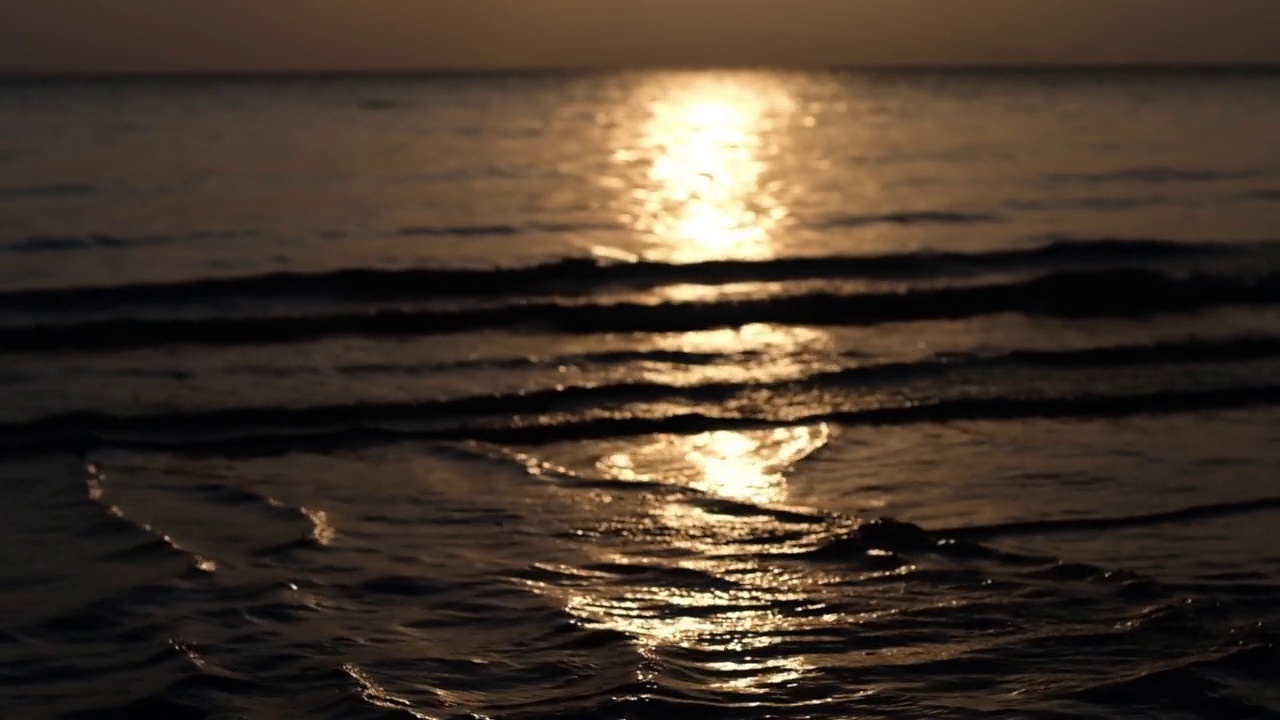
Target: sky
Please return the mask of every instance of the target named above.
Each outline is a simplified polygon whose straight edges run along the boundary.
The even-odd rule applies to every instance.
[[[296,72],[305,71],[732,65],[798,66],[1280,63],[1280,0],[0,0],[0,73]]]

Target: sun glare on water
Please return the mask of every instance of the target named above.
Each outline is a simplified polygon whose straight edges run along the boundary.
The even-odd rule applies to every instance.
[[[595,469],[603,476],[623,481],[687,488],[705,495],[711,502],[702,508],[682,501],[652,503],[649,517],[636,519],[652,537],[665,538],[673,557],[698,558],[685,561],[684,567],[727,580],[725,586],[613,586],[575,589],[564,597],[566,609],[587,625],[621,631],[633,638],[639,653],[655,657],[670,647],[722,654],[713,671],[723,675],[722,688],[739,693],[762,692],[800,680],[812,667],[804,657],[774,655],[770,648],[796,628],[794,621],[769,606],[774,602],[812,603],[812,590],[807,581],[783,571],[765,570],[738,542],[777,522],[766,515],[717,510],[714,500],[779,507],[788,499],[786,472],[827,443],[831,429],[823,424],[750,431],[715,431],[689,436],[666,435],[627,444],[600,458]],[[631,558],[604,553],[600,563],[630,564]]]
[[[770,607],[776,602],[811,603],[814,591],[807,580],[764,568],[741,541],[772,529],[782,534],[784,521],[766,508],[789,508],[791,470],[828,443],[832,428],[821,422],[800,425],[621,438],[590,444],[588,476],[661,488],[638,514],[625,512],[601,522],[652,541],[663,556],[684,558],[680,567],[720,580],[720,586],[649,584],[637,580],[556,590],[567,611],[586,624],[628,634],[641,654],[654,657],[673,647],[723,654],[712,669],[728,691],[751,694],[795,683],[811,669],[802,657],[769,657],[771,647],[797,628],[794,621]],[[644,237],[638,256],[653,262],[692,263],[732,260],[769,261],[781,254],[777,233],[791,212],[782,200],[775,159],[795,102],[785,88],[763,76],[698,74],[652,77],[635,88],[629,101],[631,123],[623,123],[611,149],[616,172],[627,224]],[[816,328],[763,323],[652,337],[653,349],[722,357],[725,361],[704,363],[654,362],[642,368],[643,381],[680,387],[716,383],[766,384],[791,381],[815,371],[832,370],[830,335]],[[711,282],[651,288],[652,301],[671,305],[713,303],[729,298],[726,285]],[[598,562],[607,565],[631,564],[636,559],[602,549]],[[751,295],[771,292],[763,283],[739,283],[735,291]],[[769,404],[768,390],[761,390],[752,402]]]
[[[637,211],[632,218],[632,226],[652,237],[650,259],[681,263],[720,259],[764,260],[774,256],[771,233],[789,212],[776,197],[767,179],[772,146],[771,132],[791,103],[785,91],[756,79],[727,77],[702,79],[648,88],[647,117],[631,147],[617,148],[615,158],[643,157],[648,165],[646,177],[635,193]]]
[[[785,473],[791,466],[826,444],[830,429],[824,424],[755,431],[715,431],[689,436],[664,435],[601,458],[597,468],[606,476],[630,482],[648,482],[689,487],[712,496],[764,505],[785,503],[787,496]]]

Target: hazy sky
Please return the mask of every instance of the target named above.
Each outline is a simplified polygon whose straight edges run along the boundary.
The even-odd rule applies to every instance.
[[[136,72],[633,65],[747,64],[1128,63],[1280,62],[1280,0],[0,0],[0,71]]]

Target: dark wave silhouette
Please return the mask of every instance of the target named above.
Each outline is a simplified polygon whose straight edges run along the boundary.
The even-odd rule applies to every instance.
[[[871,563],[884,570],[896,569],[906,564],[898,555],[938,554],[954,557],[979,558],[1008,561],[1021,564],[1041,564],[1047,559],[1013,555],[964,540],[958,540],[944,533],[933,532],[918,525],[889,518],[879,518],[861,524],[849,531],[827,540],[818,546],[797,554],[795,558],[812,561],[867,564]]]
[[[573,334],[607,332],[683,332],[765,323],[823,326],[868,325],[888,322],[956,319],[1008,312],[1067,318],[1121,318],[1196,311],[1219,306],[1262,306],[1280,303],[1280,274],[1252,278],[1206,275],[1179,277],[1146,270],[1120,269],[1103,271],[1054,273],[1027,280],[996,284],[860,294],[815,293],[793,296],[718,302],[585,304],[532,302],[465,310],[413,311],[387,310],[298,317],[251,317],[186,320],[119,319],[50,325],[0,327],[0,349],[12,352],[41,352],[115,350],[177,344],[224,345],[296,342],[332,336],[411,337],[485,330],[522,330]]]
[[[81,236],[37,236],[0,244],[0,251],[19,253],[61,252],[69,250],[96,248],[121,248],[132,244],[141,245],[150,244],[145,238],[132,241],[113,236],[89,234]]]
[[[20,456],[53,452],[83,452],[101,444],[135,448],[236,454],[275,453],[305,447],[328,448],[377,444],[406,440],[453,441],[473,440],[514,445],[535,445],[572,440],[590,440],[664,433],[693,434],[716,430],[744,430],[822,423],[852,426],[879,426],[960,421],[1047,418],[1105,418],[1236,409],[1280,404],[1280,385],[1256,385],[1192,391],[1169,391],[1137,394],[1028,398],[995,396],[888,405],[864,409],[822,411],[799,417],[712,415],[697,412],[657,416],[623,415],[588,416],[562,412],[512,421],[510,415],[514,396],[495,396],[453,401],[337,405],[300,408],[252,407],[210,411],[124,416],[90,412],[64,414],[26,422],[0,424],[0,456]],[[724,400],[733,395],[731,386],[706,386],[688,389],[694,394],[719,393]],[[464,410],[487,416],[470,423],[458,422]],[[649,386],[635,386],[639,400],[651,399]]]
[[[76,235],[41,235],[0,241],[0,253],[57,253],[80,250],[120,249],[167,245],[193,241],[216,240],[255,237],[255,232],[250,230],[234,231],[220,231],[208,230],[169,235],[164,234],[125,236],[95,233]],[[52,292],[51,298],[68,297],[59,294],[81,290],[102,290],[97,288],[67,289],[69,290],[45,291],[36,291],[40,293]],[[11,297],[20,298],[26,291],[8,293],[0,293],[0,307]]]
[[[1100,367],[1198,362],[1221,362],[1244,361],[1280,357],[1280,336],[1247,336],[1207,340],[1196,339],[1148,344],[1097,347],[1063,351],[1016,350],[1000,355],[974,358],[960,357],[951,361],[967,364],[1001,367],[1016,365],[1039,367]]]
[[[0,201],[10,199],[49,198],[63,198],[89,196],[98,193],[100,189],[93,185],[85,183],[56,183],[41,185],[17,186],[0,188]]]
[[[1129,516],[1014,522],[982,526],[964,527],[937,531],[942,536],[970,541],[980,541],[1003,537],[1060,533],[1090,532],[1209,520],[1245,514],[1280,510],[1280,497],[1264,497],[1244,501],[1198,505],[1169,511]]]
[[[992,223],[1002,220],[999,216],[983,213],[970,213],[954,211],[927,210],[923,211],[908,211],[879,214],[836,216],[820,223],[820,227],[835,228],[853,228],[881,224],[904,225],[929,224],[959,224]]]
[[[1259,335],[1209,339],[1190,339],[1149,344],[1105,346],[1067,350],[1017,350],[993,354],[942,354],[910,362],[871,363],[830,373],[812,375],[810,381],[822,382],[869,383],[934,376],[962,369],[1002,370],[1020,367],[1065,368],[1115,367],[1206,362],[1239,362],[1280,357],[1280,336]],[[664,350],[620,350],[566,355],[478,358],[408,366],[391,362],[336,366],[334,370],[338,375],[353,376],[404,373],[421,374],[463,369],[524,369],[542,366],[612,366],[633,363],[659,363],[696,367],[753,361],[768,357],[768,352],[756,351],[725,353]],[[230,373],[278,377],[307,370],[247,366],[230,368]],[[189,374],[166,370],[151,372],[137,371],[137,376],[153,377],[158,374],[185,380]],[[855,351],[846,357],[861,358]]]
[[[864,256],[797,257],[760,261],[723,260],[684,264],[652,262],[606,263],[590,259],[569,259],[528,267],[485,269],[419,269],[399,270],[349,269],[311,274],[286,273],[169,283],[29,290],[0,293],[0,309],[99,308],[120,305],[211,302],[234,297],[303,299],[332,298],[367,301],[386,301],[456,297],[502,297],[589,293],[611,287],[643,288],[682,283],[714,285],[747,282],[775,282],[805,280],[849,280],[942,279],[956,275],[1098,267],[1124,264],[1239,257],[1243,260],[1280,256],[1280,242],[1238,243],[1192,243],[1147,239],[1098,239],[1085,241],[1057,237],[1044,245],[981,253],[919,252]],[[140,242],[105,236],[33,239],[10,247],[53,250],[87,245],[125,245]],[[512,226],[472,227],[474,234],[516,232]],[[424,233],[458,232],[457,228],[423,228]]]
[[[402,228],[398,231],[398,235],[409,236],[458,236],[462,237],[471,236],[508,235],[520,234],[521,230],[517,225],[501,225],[434,226],[410,226]]]
[[[1267,202],[1280,201],[1280,189],[1260,189],[1243,193],[1239,195],[1239,199],[1246,200]]]
[[[1203,340],[1196,339],[1140,345],[1107,346],[1058,351],[1018,350],[993,354],[940,354],[914,361],[869,363],[833,371],[814,373],[790,383],[797,390],[886,384],[941,377],[965,371],[1001,373],[1027,369],[1098,369],[1204,363],[1237,363],[1280,358],[1280,336],[1250,336]],[[540,357],[507,357],[426,364],[374,363],[334,367],[334,372],[345,377],[436,373],[462,369],[504,370],[562,366],[602,366],[635,363],[665,363],[690,367],[749,362],[769,357],[766,353],[754,352],[727,354],[637,350]],[[565,401],[574,406],[584,403],[605,404],[622,400],[658,400],[676,396],[692,399],[714,399],[728,392],[737,392],[769,385],[748,383],[710,383],[686,386],[655,383],[603,384],[449,400],[441,412],[474,412],[467,407],[496,407],[495,412],[539,412]],[[227,374],[277,378],[310,374],[312,370],[256,366],[230,367]],[[146,378],[190,379],[191,373],[161,370],[153,371],[123,371],[117,375]]]
[[[1157,194],[1151,195],[1129,196],[1113,194],[1107,194],[1102,196],[1084,197],[1061,197],[1011,200],[1006,203],[1008,207],[1018,210],[1082,210],[1102,212],[1110,212],[1125,211],[1156,206],[1168,206],[1185,207],[1194,206],[1195,202],[1186,198]]]
[[[1203,168],[1184,168],[1160,166],[1133,167],[1101,172],[1071,173],[1057,173],[1045,175],[1045,179],[1054,182],[1072,182],[1093,184],[1113,182],[1134,183],[1208,183],[1264,177],[1272,173],[1241,171],[1228,171]]]

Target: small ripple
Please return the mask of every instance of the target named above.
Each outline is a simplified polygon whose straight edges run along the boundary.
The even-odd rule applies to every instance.
[[[342,670],[358,683],[360,696],[367,702],[377,707],[401,713],[407,718],[415,718],[419,720],[434,720],[428,716],[415,710],[409,701],[391,694],[366,672],[357,665],[349,663],[342,666]]]
[[[149,534],[152,538],[107,555],[104,559],[121,559],[153,557],[158,554],[176,552],[191,560],[195,569],[204,573],[215,573],[218,568],[217,562],[186,549],[168,534],[147,523],[135,521],[128,517],[120,507],[110,504],[106,498],[106,472],[98,465],[91,463],[85,466],[85,480],[88,498],[105,510],[112,521],[119,521]]]

